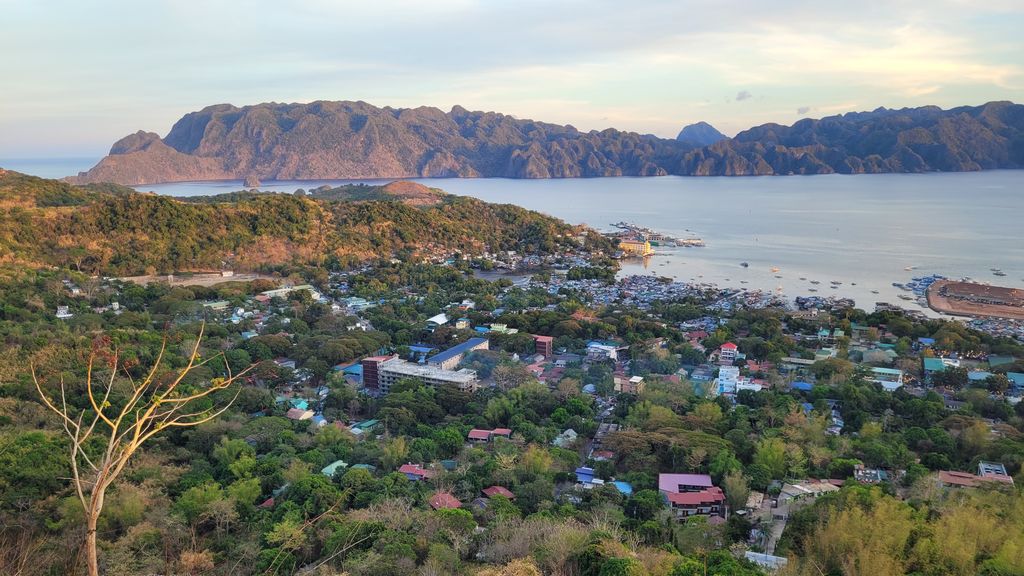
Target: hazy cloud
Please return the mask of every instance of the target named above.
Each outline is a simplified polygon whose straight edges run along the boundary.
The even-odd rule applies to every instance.
[[[743,90],[738,92],[736,96],[736,101],[743,101],[752,98],[752,94],[747,90]]]
[[[810,106],[802,106],[797,108],[796,113],[801,116],[805,115],[812,110]]]

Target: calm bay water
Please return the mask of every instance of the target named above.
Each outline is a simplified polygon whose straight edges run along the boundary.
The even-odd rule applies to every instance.
[[[871,310],[877,300],[917,308],[916,304],[900,300],[892,283],[934,273],[1024,288],[1024,171],[988,171],[972,173],[955,173],[719,178],[668,177],[537,180],[481,179],[433,179],[417,180],[427,185],[492,202],[511,203],[603,230],[622,220],[678,237],[699,236],[708,244],[703,248],[661,248],[647,263],[627,260],[622,273],[658,274],[682,280],[781,291],[788,296],[811,295],[853,297],[860,307]],[[137,188],[173,196],[209,195],[242,189],[241,180],[148,185]],[[260,186],[262,190],[288,192],[340,181],[279,181]],[[1001,268],[1006,277],[994,277],[990,268]],[[843,282],[836,290],[829,287],[832,280]],[[65,175],[89,166],[66,168]],[[361,180],[375,184],[389,180]]]

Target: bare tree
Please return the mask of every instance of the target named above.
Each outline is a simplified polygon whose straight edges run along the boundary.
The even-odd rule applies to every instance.
[[[34,383],[44,404],[60,417],[64,431],[70,440],[69,460],[74,488],[84,510],[87,523],[86,539],[84,546],[89,576],[99,576],[97,549],[97,524],[103,509],[106,493],[144,443],[163,430],[178,427],[192,427],[216,418],[230,406],[237,394],[221,406],[199,407],[198,403],[212,394],[227,389],[249,369],[233,375],[222,353],[200,360],[199,347],[203,333],[202,328],[192,347],[187,365],[183,368],[164,372],[160,370],[167,344],[165,340],[156,359],[143,380],[136,381],[125,366],[120,365],[117,349],[110,353],[95,345],[88,360],[85,384],[89,407],[82,410],[68,404],[65,383],[61,377],[59,404],[45,393],[33,365],[31,370]],[[217,358],[224,361],[228,377],[214,378],[207,386],[182,388],[182,383],[191,372]],[[94,376],[104,363],[110,368],[110,376],[102,378],[99,391],[94,385]],[[111,395],[116,386],[124,389],[124,399],[119,393]]]

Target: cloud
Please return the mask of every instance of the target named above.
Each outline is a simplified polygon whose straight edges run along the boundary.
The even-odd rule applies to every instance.
[[[738,92],[736,96],[736,101],[743,101],[752,98],[752,94],[747,90],[743,90]]]
[[[802,107],[798,107],[796,111],[797,115],[801,115],[801,116],[805,115],[813,109],[809,106],[800,106]]]

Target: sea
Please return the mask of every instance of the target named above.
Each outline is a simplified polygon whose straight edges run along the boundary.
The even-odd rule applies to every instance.
[[[682,281],[776,292],[791,299],[800,296],[852,297],[860,308],[870,311],[881,301],[923,311],[916,302],[898,299],[908,293],[892,285],[935,274],[1024,289],[1024,171],[1003,170],[961,173],[731,177],[675,177],[526,180],[502,179],[416,179],[426,185],[491,202],[514,204],[604,231],[616,230],[612,225],[623,221],[676,237],[703,239],[705,247],[656,247],[654,257],[624,261],[621,274],[659,275]],[[96,159],[73,159],[18,161],[0,159],[0,166],[48,177],[57,177],[88,169]],[[216,194],[242,189],[242,181],[176,183],[141,186],[137,189],[177,197]],[[353,182],[380,183],[390,180],[270,181],[259,187],[266,191],[285,192]]]

